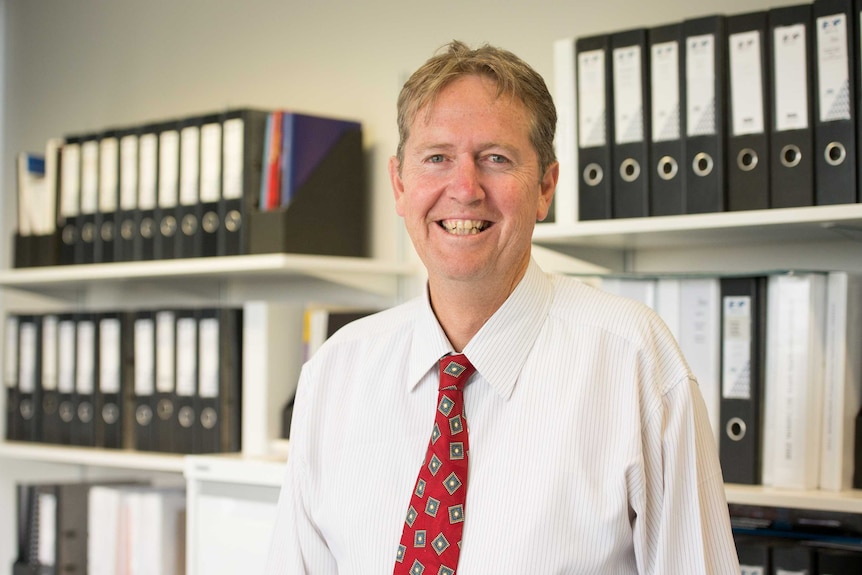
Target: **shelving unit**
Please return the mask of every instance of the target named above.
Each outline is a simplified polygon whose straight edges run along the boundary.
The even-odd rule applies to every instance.
[[[741,272],[781,269],[840,269],[862,271],[862,204],[686,215],[538,225],[534,237],[534,243],[584,261],[586,265],[597,266],[609,272],[658,272],[681,273]],[[726,491],[728,502],[735,503],[862,513],[862,491],[829,492],[820,490],[797,491],[758,486],[727,484]]]
[[[284,452],[284,446],[279,442],[282,407],[295,390],[302,359],[302,315],[308,302],[388,307],[402,298],[402,283],[415,272],[410,265],[359,258],[279,254],[217,258],[100,264],[4,270],[0,274],[0,286],[28,293],[46,296],[61,309],[93,308],[212,303],[219,305],[242,305],[244,309],[243,348],[242,454],[248,457],[263,457]],[[0,457],[130,469],[181,472],[184,467],[180,456],[8,442],[0,442]]]

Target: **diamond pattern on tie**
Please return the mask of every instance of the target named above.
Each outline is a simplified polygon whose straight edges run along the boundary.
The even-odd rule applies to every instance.
[[[434,424],[425,459],[420,469],[410,502],[397,552],[394,575],[455,575],[460,552],[466,500],[469,447],[467,422],[463,410],[463,388],[475,370],[464,354],[446,356],[439,361],[440,384]]]

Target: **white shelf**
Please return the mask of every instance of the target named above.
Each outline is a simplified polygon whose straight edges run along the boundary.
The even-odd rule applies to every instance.
[[[802,491],[783,489],[761,486],[754,486],[735,484],[726,484],[725,489],[728,503],[762,506],[806,509],[856,513],[862,513],[862,490],[855,490],[836,492],[818,490]]]
[[[184,475],[187,480],[249,485],[259,485],[280,488],[283,480],[286,458],[282,457],[247,457],[237,454],[221,454],[217,455],[194,455],[186,456],[184,463]]]
[[[44,462],[58,463],[135,470],[159,471],[177,473],[182,473],[184,469],[184,455],[168,454],[69,446],[52,445],[5,441],[0,443],[0,458]]]
[[[253,286],[267,280],[281,280],[292,277],[318,280],[383,296],[395,296],[398,292],[398,279],[414,274],[414,269],[407,265],[366,258],[288,254],[263,254],[258,255],[76,265],[16,269],[0,271],[0,286],[42,293],[68,292],[87,289],[106,282],[119,286],[145,281],[181,281],[187,285],[222,282],[240,289],[244,286]]]
[[[722,245],[726,246],[747,245],[765,242],[773,243],[809,241],[827,241],[839,238],[854,238],[862,241],[862,204],[840,205],[729,212],[588,221],[565,224],[537,224],[533,239],[537,244],[563,246],[575,249],[582,247],[622,250],[709,246]]]

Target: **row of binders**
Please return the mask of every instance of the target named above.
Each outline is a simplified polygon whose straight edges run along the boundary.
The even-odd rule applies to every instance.
[[[21,484],[17,486],[17,518],[18,552],[12,568],[13,575],[58,575],[62,573],[76,573],[94,575],[181,575],[185,573],[185,525],[186,495],[182,488],[152,486],[140,483],[65,483],[61,484]]]
[[[366,202],[361,125],[357,122],[278,110],[271,111],[242,108],[120,128],[71,135],[47,141],[45,152],[18,155],[18,217],[14,259],[16,267],[151,260],[280,252],[356,256],[366,256]]]
[[[718,445],[725,482],[758,484],[797,489],[818,489],[837,491],[862,487],[862,423],[859,419],[862,402],[862,276],[853,273],[793,271],[731,276],[624,276],[594,278],[601,289],[636,299],[652,307],[665,320],[698,380]]]
[[[857,203],[859,195],[862,150],[857,143],[862,126],[857,120],[860,109],[859,26],[862,4],[853,0],[816,0],[806,3],[741,14],[704,16],[650,28],[633,29],[575,39],[574,51],[576,116],[577,120],[578,220],[591,220]]]
[[[33,315],[11,314],[6,316],[3,376],[6,390],[6,439],[50,444],[176,453],[236,452],[240,450],[242,370],[242,310],[238,308],[173,309]]]
[[[759,536],[734,536],[742,575],[857,575],[862,572],[862,548],[852,548],[819,544],[815,541],[799,541],[787,538],[772,538]]]
[[[742,575],[798,574],[819,575],[857,575],[862,572],[862,515],[857,513],[736,504],[730,503],[729,508],[734,538]]]

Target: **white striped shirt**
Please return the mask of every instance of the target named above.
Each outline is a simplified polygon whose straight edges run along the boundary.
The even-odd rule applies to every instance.
[[[660,575],[739,574],[719,465],[706,411],[695,381],[671,335],[657,315],[639,303],[602,292],[575,279],[544,274],[533,261],[512,295],[463,350],[478,371],[465,388],[465,411],[470,437],[469,481],[459,575],[518,574]],[[412,489],[430,437],[437,397],[437,359],[453,350],[433,314],[427,297],[422,297],[351,324],[332,337],[303,368],[295,408],[290,451],[266,573],[270,575],[379,575],[391,573]]]

